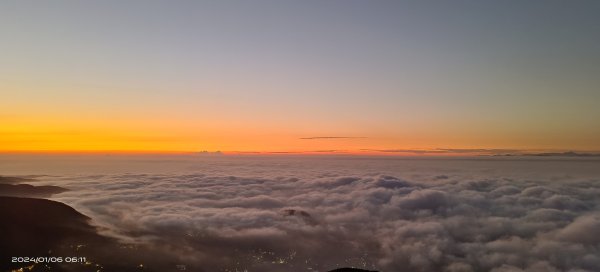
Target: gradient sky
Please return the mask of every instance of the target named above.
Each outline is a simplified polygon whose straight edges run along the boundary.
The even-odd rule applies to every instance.
[[[383,149],[482,148],[600,150],[600,1],[530,1],[0,1],[0,151],[49,150],[262,151],[303,151]]]

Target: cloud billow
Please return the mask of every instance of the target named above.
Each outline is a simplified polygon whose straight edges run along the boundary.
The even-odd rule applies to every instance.
[[[600,184],[595,180],[588,181],[556,182],[475,177],[458,180],[446,174],[442,179],[433,173],[427,182],[376,173],[364,175],[348,176],[334,174],[306,177],[262,176],[258,177],[193,174],[187,175],[163,175],[101,176],[60,196],[63,201],[74,206],[93,218],[96,223],[105,227],[111,235],[127,240],[148,244],[187,264],[201,266],[210,270],[246,268],[250,271],[306,271],[307,267],[321,271],[343,266],[350,266],[383,271],[446,271],[450,272],[487,271],[600,271],[600,211]]]

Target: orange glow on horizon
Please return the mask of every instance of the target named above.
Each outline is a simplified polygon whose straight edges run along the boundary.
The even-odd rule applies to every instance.
[[[171,118],[142,118],[134,119],[120,118],[88,119],[84,120],[73,117],[48,116],[44,119],[31,116],[27,118],[15,118],[2,120],[4,124],[0,129],[0,153],[89,154],[194,154],[203,151],[242,155],[247,154],[273,155],[282,154],[327,155],[425,156],[459,156],[478,155],[490,153],[476,151],[498,149],[547,151],[554,150],[595,150],[594,141],[590,141],[591,146],[583,142],[581,146],[570,147],[566,145],[562,148],[554,143],[545,143],[536,139],[531,140],[510,136],[466,135],[415,130],[411,133],[383,133],[371,135],[357,131],[349,131],[341,132],[320,127],[314,128],[310,126],[283,127],[272,124],[256,124],[213,120],[204,122]],[[461,152],[450,152],[443,149],[465,149]],[[527,145],[529,141],[539,145]]]

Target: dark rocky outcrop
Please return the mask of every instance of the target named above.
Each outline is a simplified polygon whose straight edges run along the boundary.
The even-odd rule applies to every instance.
[[[309,225],[316,225],[319,223],[307,212],[302,210],[290,209],[286,209],[282,211],[283,216],[288,217],[295,217],[300,219],[305,223]]]
[[[328,272],[378,272],[376,271],[368,270],[353,268],[340,268],[338,269],[331,270]]]

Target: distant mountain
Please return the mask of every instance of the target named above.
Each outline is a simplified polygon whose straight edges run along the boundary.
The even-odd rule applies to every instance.
[[[525,153],[507,154],[503,154],[493,155],[498,157],[507,156],[519,156],[540,157],[600,157],[600,153],[583,153],[577,152],[570,151],[566,152],[557,152],[535,153]]]
[[[29,183],[37,181],[32,179],[16,177],[12,177],[0,176],[0,196],[28,197],[39,197],[44,198],[52,196],[52,195],[68,191],[68,189],[56,186],[36,186],[28,184],[24,184],[25,182]]]
[[[56,186],[35,186],[27,184],[0,184],[0,196],[30,197],[39,197],[43,198],[53,196],[51,195],[68,191],[68,189]]]
[[[567,152],[549,153],[540,153],[530,154],[526,154],[526,156],[537,156],[546,157],[551,156],[570,157],[600,157],[600,154],[596,153],[579,153],[571,151]]]
[[[34,179],[22,178],[18,177],[14,177],[0,176],[0,184],[4,183],[5,184],[12,184],[17,183],[30,182],[35,181]]]

